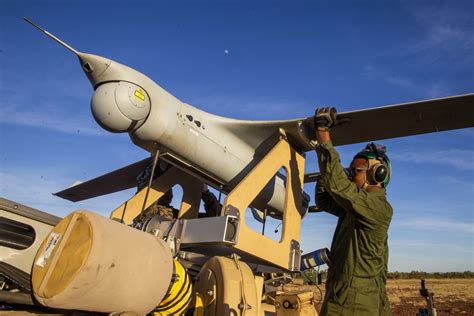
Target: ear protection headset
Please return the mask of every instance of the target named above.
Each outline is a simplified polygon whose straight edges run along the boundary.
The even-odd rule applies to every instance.
[[[371,159],[367,162],[369,162],[369,168],[367,171],[367,179],[369,183],[370,184],[374,185],[378,185],[384,183],[387,178],[389,174],[388,167],[383,163],[378,160]]]
[[[373,185],[379,185],[383,187],[387,186],[390,179],[390,168],[391,170],[390,162],[386,154],[386,147],[373,143],[369,143],[364,150],[356,154],[355,158],[363,157],[363,158],[367,159],[369,164],[367,172],[367,180],[368,184]]]

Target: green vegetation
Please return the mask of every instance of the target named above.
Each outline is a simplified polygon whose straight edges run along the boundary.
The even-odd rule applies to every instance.
[[[302,271],[301,275],[306,284],[317,285],[318,283],[318,274],[317,270],[307,270],[303,272]],[[325,269],[324,271],[320,271],[321,276],[320,278],[321,282],[325,282],[327,274],[327,272]]]

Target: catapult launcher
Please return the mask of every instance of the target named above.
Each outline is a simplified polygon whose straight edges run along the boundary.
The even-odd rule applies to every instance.
[[[109,219],[84,209],[59,219],[4,199],[0,202],[1,216],[10,219],[2,245],[10,244],[8,251],[16,254],[2,263],[10,285],[21,289],[21,296],[1,293],[0,301],[62,312],[73,310],[93,312],[168,315],[316,315],[312,292],[286,291],[281,287],[288,279],[280,276],[294,274],[311,266],[312,258],[305,255],[303,263],[300,245],[300,225],[308,211],[309,197],[303,190],[304,183],[313,181],[314,175],[305,175],[305,153],[314,149],[315,139],[312,117],[281,121],[245,121],[221,117],[203,111],[179,100],[142,73],[104,57],[79,52],[50,33],[26,19],[31,24],[76,55],[93,88],[91,107],[93,117],[101,127],[113,133],[127,133],[133,143],[151,154],[149,158],[56,193],[60,197],[73,201],[79,201],[137,186],[137,175],[150,168],[147,183],[125,202],[111,210]],[[338,114],[347,122],[332,129],[333,143],[339,145],[474,126],[473,110],[474,94],[348,112]],[[183,194],[176,216],[171,218],[143,212],[151,207],[176,185],[181,187]],[[268,217],[281,221],[281,239],[274,240],[250,228],[247,222],[252,217],[263,223]],[[213,214],[200,213],[201,200],[209,185],[226,196]],[[25,234],[33,232],[35,237],[18,241],[16,231],[19,224]],[[32,282],[20,282],[30,278]]]

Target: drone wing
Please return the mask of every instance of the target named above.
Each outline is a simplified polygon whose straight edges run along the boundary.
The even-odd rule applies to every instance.
[[[467,94],[458,96],[413,102],[340,113],[337,117],[348,121],[331,129],[331,137],[334,145],[342,145],[379,140],[449,130],[470,127],[474,127],[474,94]],[[272,135],[282,130],[294,146],[304,151],[308,151],[314,149],[310,142],[315,140],[313,121],[312,117],[302,119],[279,121],[249,121],[229,120],[222,123],[224,127],[240,137],[248,144],[256,148]]]
[[[347,118],[350,122],[335,127],[332,135],[335,145],[341,145],[407,136],[427,133],[444,131],[463,128],[474,127],[474,94],[468,94],[459,96],[408,103],[356,111],[341,113],[341,118]]]
[[[338,117],[348,121],[331,129],[331,136],[334,145],[342,145],[386,139],[470,127],[474,127],[474,94],[392,105],[370,109],[339,113]],[[250,121],[219,118],[216,122],[221,128],[229,131],[253,148],[258,148],[263,144],[273,135],[280,133],[285,134],[292,145],[303,151],[308,151],[313,149],[311,142],[315,140],[313,121],[312,117],[300,119],[279,121]],[[127,189],[137,186],[136,176],[149,165],[151,157],[135,163],[88,181],[59,192],[54,195],[73,201],[79,201]],[[308,176],[305,182],[312,182],[314,177]]]
[[[129,165],[106,174],[100,176],[88,181],[73,186],[69,188],[53,194],[55,195],[74,202],[76,202],[124,190],[137,186],[137,176],[152,162],[151,158],[147,158]]]

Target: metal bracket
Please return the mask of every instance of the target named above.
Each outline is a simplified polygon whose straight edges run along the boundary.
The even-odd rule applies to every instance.
[[[170,247],[173,253],[173,255],[177,255],[180,250],[181,242],[181,236],[183,228],[184,223],[182,219],[178,219],[173,221],[173,223],[172,223],[169,231],[166,235],[166,241],[167,243]]]
[[[240,220],[239,217],[229,216],[227,216],[226,227],[225,225],[224,241],[229,243],[236,244],[238,239],[239,228],[239,224]]]
[[[290,271],[298,271],[300,270],[301,260],[301,251],[299,242],[295,240],[292,240],[291,243],[289,258],[289,267]]]
[[[279,128],[279,138],[288,141],[288,138],[285,130],[281,128]]]
[[[207,248],[215,246],[232,245],[236,244],[238,236],[240,222],[238,217],[231,215],[226,215],[224,216],[211,217],[195,219],[180,219],[175,222],[169,234],[168,243],[172,240],[173,245],[177,252],[180,248],[188,250],[192,248]]]
[[[235,217],[240,218],[240,210],[235,207],[231,205],[229,205],[225,208],[224,215],[228,215],[235,216]]]

